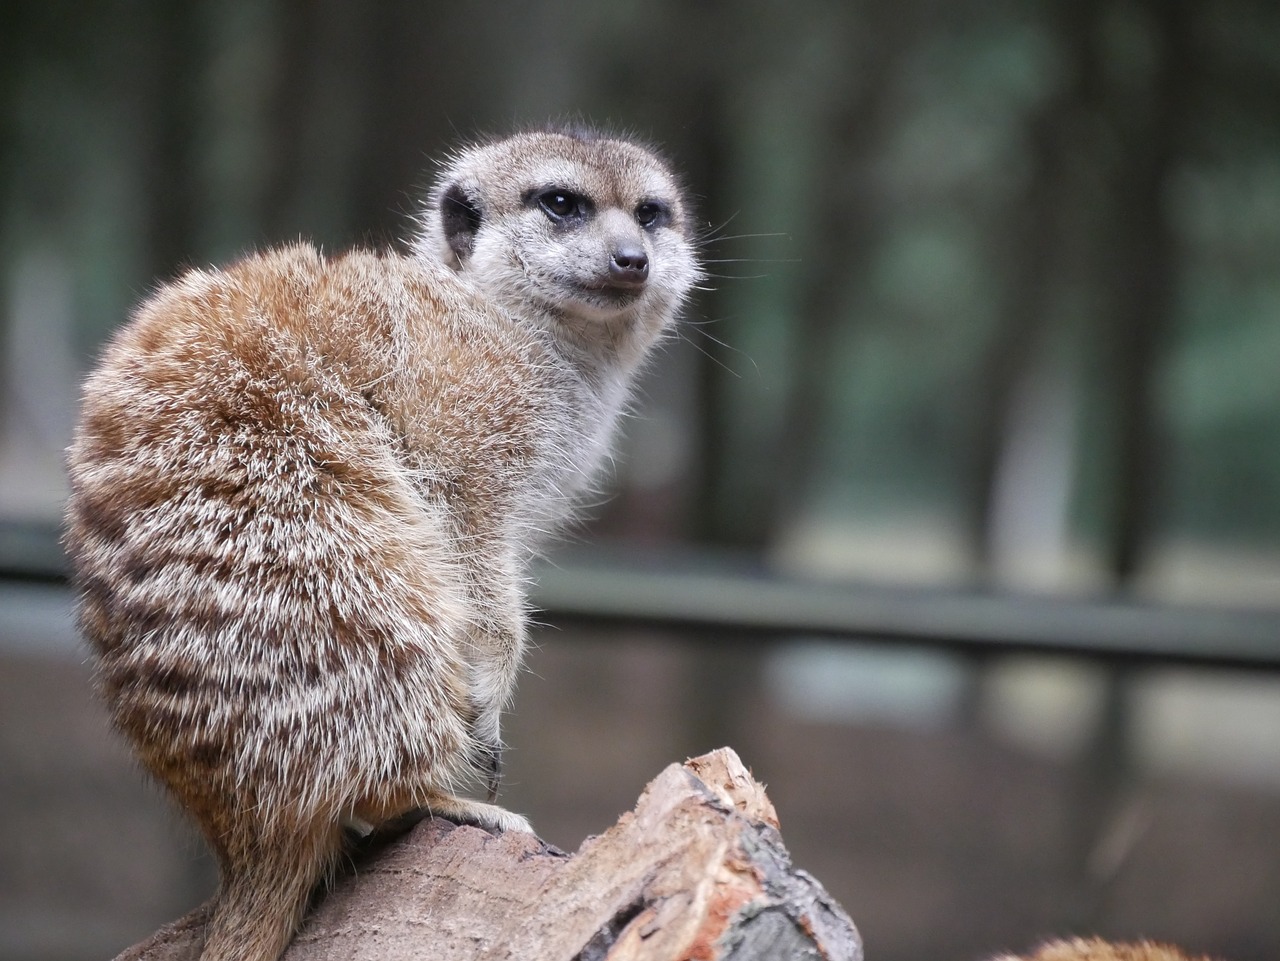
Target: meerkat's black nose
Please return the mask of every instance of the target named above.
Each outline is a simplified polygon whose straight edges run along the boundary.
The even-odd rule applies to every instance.
[[[645,252],[640,247],[624,246],[615,250],[610,260],[609,269],[610,282],[618,286],[640,286],[646,281],[649,268],[649,260]]]

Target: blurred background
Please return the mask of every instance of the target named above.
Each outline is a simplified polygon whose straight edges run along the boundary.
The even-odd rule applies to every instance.
[[[607,491],[541,576],[542,623],[512,718],[505,800],[566,849],[607,828],[665,764],[729,743],[768,785],[796,863],[820,878],[860,925],[871,961],[968,960],[1071,932],[1168,939],[1239,961],[1280,958],[1280,289],[1280,6],[1261,0],[862,0],[442,3],[321,0],[48,0],[0,6],[0,960],[63,961],[108,957],[208,896],[213,872],[199,845],[106,730],[73,629],[57,536],[78,378],[140,297],[177,272],[304,235],[331,249],[402,242],[440,151],[475,134],[571,116],[634,131],[665,146],[696,193],[712,282],[645,380]]]

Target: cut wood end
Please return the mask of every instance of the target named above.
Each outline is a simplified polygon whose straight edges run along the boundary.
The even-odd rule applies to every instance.
[[[728,805],[750,820],[767,824],[775,829],[781,829],[775,808],[767,796],[764,785],[756,781],[735,752],[728,746],[685,761],[685,766],[714,793]]]
[[[602,835],[588,839],[573,857],[579,878],[594,872],[598,879],[587,887],[614,892],[602,901],[582,949],[567,955],[585,961],[664,961],[669,958],[750,961],[778,958],[812,958],[827,961],[861,961],[861,940],[851,920],[814,878],[793,866],[781,839],[776,812],[759,784],[731,749],[723,748],[666,768],[647,785],[635,808]]]

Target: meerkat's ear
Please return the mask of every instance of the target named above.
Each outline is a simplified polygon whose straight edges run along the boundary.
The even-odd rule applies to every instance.
[[[439,202],[440,224],[448,246],[460,263],[464,262],[472,252],[476,235],[482,223],[482,215],[477,197],[469,195],[460,183],[452,182],[442,191]]]

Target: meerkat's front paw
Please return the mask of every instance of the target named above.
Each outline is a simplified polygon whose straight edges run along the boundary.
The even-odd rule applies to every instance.
[[[492,833],[498,834],[510,831],[534,833],[529,821],[525,817],[506,810],[498,805],[450,796],[437,795],[430,798],[427,808],[432,816],[442,817],[458,823],[476,826]]]

